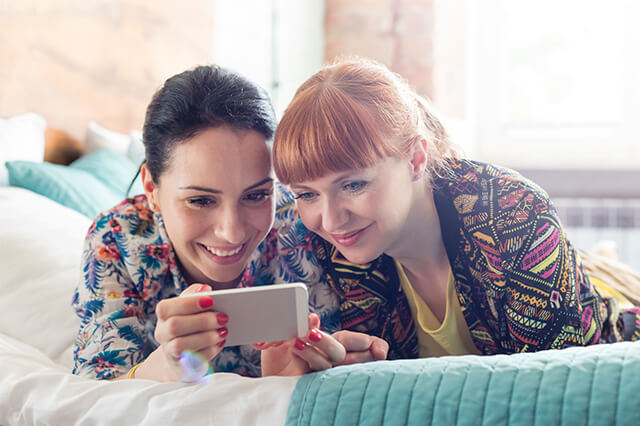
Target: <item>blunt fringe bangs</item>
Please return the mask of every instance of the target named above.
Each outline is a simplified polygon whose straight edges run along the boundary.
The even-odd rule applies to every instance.
[[[380,159],[400,154],[395,145],[379,140],[383,134],[383,129],[375,116],[366,105],[354,99],[337,85],[330,84],[317,86],[309,85],[301,87],[286,111],[276,130],[273,149],[274,168],[279,180],[284,184],[313,180],[332,172],[341,172],[353,169],[373,167]]]
[[[427,140],[428,174],[439,174],[447,169],[447,158],[457,157],[457,152],[441,122],[433,112],[430,103],[413,91],[405,80],[381,64],[373,61],[357,57],[339,61],[327,66],[308,79],[298,90],[276,129],[273,148],[274,169],[280,181],[285,184],[297,183],[317,179],[329,173],[372,167],[384,158],[409,156],[417,140]]]

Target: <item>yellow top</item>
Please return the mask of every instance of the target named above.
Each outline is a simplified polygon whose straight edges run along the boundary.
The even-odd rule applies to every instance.
[[[408,279],[401,264],[396,261],[400,284],[407,298],[415,325],[418,340],[420,357],[437,357],[447,355],[479,354],[480,353],[473,343],[470,333],[457,298],[453,276],[450,269],[448,280],[445,317],[441,324],[424,300],[416,293]]]
[[[595,276],[590,275],[589,279],[592,284],[597,290],[600,295],[606,298],[612,298],[616,299],[618,303],[618,307],[622,309],[634,307],[634,304],[627,299],[624,295],[614,288],[610,286],[603,280]]]

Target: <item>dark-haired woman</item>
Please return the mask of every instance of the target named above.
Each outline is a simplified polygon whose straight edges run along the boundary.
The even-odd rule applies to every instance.
[[[279,240],[277,229],[273,227],[276,198],[288,198],[278,192],[273,179],[269,144],[275,130],[275,117],[269,98],[263,90],[236,73],[217,66],[201,66],[171,77],[154,96],[147,110],[143,132],[146,158],[140,170],[145,194],[129,198],[97,217],[88,232],[83,253],[82,278],[73,299],[73,306],[82,321],[74,349],[75,373],[100,379],[143,378],[164,381],[180,380],[183,375],[180,357],[190,353],[213,364],[215,371],[260,376],[260,356],[251,346],[225,348],[226,324],[234,319],[216,310],[211,296],[180,298],[180,294],[245,286],[297,281],[313,282],[315,267],[286,242]],[[311,333],[303,344],[317,347],[334,362],[345,361],[345,348],[336,339],[318,330],[319,317],[311,315]],[[316,292],[310,287],[313,307],[330,329],[335,304],[328,292]],[[266,368],[271,374],[297,373],[312,368],[319,352],[314,349],[297,358],[298,369]],[[292,210],[283,207],[276,215],[276,227],[288,226],[292,220]],[[294,257],[279,262],[278,255],[282,251]],[[325,363],[315,369],[331,366]]]

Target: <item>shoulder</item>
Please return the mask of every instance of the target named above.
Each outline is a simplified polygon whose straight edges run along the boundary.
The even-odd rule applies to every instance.
[[[541,236],[553,235],[553,240],[557,241],[562,231],[555,209],[546,192],[536,184],[512,169],[470,160],[457,160],[451,162],[452,172],[449,176],[436,180],[441,204],[447,204],[457,218],[458,226],[469,241],[482,251],[487,253],[497,264],[511,264],[529,244],[528,242]]]
[[[99,214],[94,220],[88,231],[88,238],[106,231],[112,231],[121,233],[124,235],[143,235],[154,231],[157,224],[157,219],[150,207],[147,199],[145,195],[138,195],[134,197],[127,198],[117,205],[110,209]]]
[[[263,280],[267,279],[278,282],[311,282],[319,279],[320,271],[315,252],[320,238],[305,227],[296,208],[294,194],[280,183],[276,183],[275,218],[272,230],[258,248],[256,265],[268,267],[262,271],[269,271]],[[258,271],[259,267],[254,267],[253,271]]]
[[[275,225],[290,223],[294,221],[298,218],[298,213],[296,209],[294,194],[285,186],[278,182],[275,182]]]
[[[287,188],[278,182],[276,185],[277,191],[275,212],[274,229],[277,233],[280,242],[284,248],[293,248],[300,245],[308,245],[310,240],[316,238],[315,234],[305,227],[300,217],[296,207],[294,194]]]
[[[515,170],[486,163],[468,160],[455,160],[450,163],[452,171],[443,177],[438,177],[434,182],[434,190],[441,201],[452,206],[455,210],[464,228],[469,229],[488,224],[495,224],[500,229],[517,225],[521,226],[536,220],[540,216],[548,213],[555,214],[555,210],[547,194],[540,186],[523,176]]]
[[[84,257],[87,262],[100,262],[108,264],[122,263],[136,268],[144,267],[147,271],[163,269],[163,265],[173,264],[171,247],[163,225],[161,215],[152,211],[145,195],[139,195],[124,200],[119,204],[97,216],[88,231],[85,243]]]
[[[439,190],[447,192],[456,202],[456,208],[463,213],[466,209],[462,208],[462,199],[472,197],[480,202],[477,206],[488,205],[490,201],[498,201],[503,208],[514,204],[515,200],[525,195],[530,194],[537,199],[548,200],[548,194],[537,184],[523,176],[518,172],[509,168],[482,162],[463,159],[450,161],[451,173],[435,180]]]

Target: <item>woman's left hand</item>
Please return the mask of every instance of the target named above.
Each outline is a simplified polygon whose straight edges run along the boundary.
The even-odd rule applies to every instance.
[[[344,361],[333,365],[344,365],[384,360],[386,359],[389,347],[388,343],[381,338],[363,333],[346,330],[335,332],[332,336],[334,338],[344,346],[347,352]]]
[[[261,359],[263,377],[274,375],[284,376],[299,375],[327,369],[337,365],[343,365],[387,359],[388,343],[380,338],[362,333],[344,330],[330,335],[319,330],[320,322],[317,315],[311,314],[309,318],[309,335],[304,339],[296,338],[281,342],[272,342],[260,345],[252,345],[257,349],[262,350]]]
[[[320,322],[319,317],[315,314],[310,314],[308,318],[310,331],[304,339],[294,338],[284,341],[251,345],[256,349],[261,350],[261,362],[262,376],[292,376],[301,375],[313,371],[323,370],[331,367],[335,364],[345,360],[346,352],[342,344],[329,335],[319,330]]]

